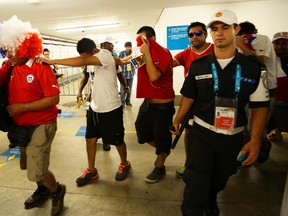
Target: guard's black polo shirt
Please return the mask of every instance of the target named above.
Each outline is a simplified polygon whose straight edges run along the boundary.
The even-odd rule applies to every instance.
[[[240,92],[238,96],[238,105],[236,127],[247,125],[247,118],[244,109],[245,105],[249,103],[249,108],[269,107],[269,100],[259,101],[255,102],[249,101],[249,97],[257,88],[259,83],[261,72],[261,68],[263,68],[263,64],[253,57],[249,57],[237,52],[235,56],[229,64],[222,70],[218,62],[215,57],[214,53],[196,60],[191,64],[187,78],[186,78],[181,90],[181,94],[186,97],[194,99],[193,112],[197,117],[214,126],[215,104],[214,81],[212,75],[211,64],[215,63],[217,70],[219,82],[219,86],[218,97],[235,98],[235,91],[234,93],[235,83],[236,65],[238,64],[242,66],[241,77],[241,83]]]

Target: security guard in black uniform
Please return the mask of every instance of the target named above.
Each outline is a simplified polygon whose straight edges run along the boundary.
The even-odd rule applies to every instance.
[[[232,11],[222,10],[213,14],[210,22],[207,27],[211,27],[211,34],[215,48],[214,53],[194,61],[191,65],[188,76],[185,81],[181,90],[182,98],[178,112],[173,124],[176,130],[174,134],[179,133],[179,124],[191,107],[195,115],[192,129],[188,145],[188,152],[183,179],[186,185],[184,192],[184,199],[182,205],[182,213],[186,216],[219,216],[219,209],[217,205],[217,196],[218,192],[224,189],[229,178],[232,174],[236,173],[236,162],[237,156],[240,150],[247,158],[242,165],[249,165],[256,161],[267,116],[269,104],[269,96],[267,86],[265,86],[265,67],[257,60],[251,57],[245,56],[237,52],[235,44],[235,36],[240,29],[237,25],[237,17]],[[251,141],[246,144],[241,151],[243,145],[243,131],[244,127],[247,123],[247,118],[244,108],[247,103],[252,110],[251,132],[252,131]]]

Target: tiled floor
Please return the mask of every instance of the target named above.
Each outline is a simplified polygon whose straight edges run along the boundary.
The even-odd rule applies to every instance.
[[[58,119],[58,131],[52,147],[51,160],[51,168],[58,181],[67,185],[67,193],[65,199],[65,208],[62,215],[72,216],[76,215],[81,216],[91,215],[108,216],[181,216],[180,208],[184,184],[175,174],[175,170],[184,163],[184,157],[183,136],[169,157],[166,164],[167,176],[157,184],[146,184],[144,178],[153,168],[153,163],[155,159],[154,150],[150,146],[137,144],[134,123],[141,101],[134,99],[133,106],[124,108],[124,118],[126,131],[125,138],[128,149],[128,157],[132,165],[132,171],[128,178],[122,182],[115,181],[114,177],[120,159],[114,146],[110,152],[104,152],[99,141],[96,163],[100,178],[88,185],[80,188],[76,186],[75,180],[87,166],[86,158],[85,141],[82,135],[84,131],[79,131],[80,127],[85,125],[85,112],[82,107],[77,109],[74,101],[75,97],[61,97],[61,102],[59,106],[64,112]],[[227,187],[219,196],[218,200],[221,211],[221,216],[279,216],[280,209],[288,167],[288,135],[284,135],[285,142],[273,143],[270,159],[266,163],[254,165],[241,170],[231,178]],[[8,143],[5,133],[0,132],[0,216],[38,215],[45,216],[50,214],[51,200],[40,207],[25,211],[23,202],[35,189],[35,184],[28,181],[26,177],[26,172],[19,169],[19,158],[17,158],[17,151],[5,154],[8,149]]]

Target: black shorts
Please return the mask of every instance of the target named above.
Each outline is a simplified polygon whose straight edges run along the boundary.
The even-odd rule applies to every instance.
[[[89,110],[87,112],[86,118],[87,126],[86,131],[85,138],[89,139],[90,138],[102,138],[103,142],[103,144],[109,144],[117,146],[122,145],[124,142],[124,130],[125,130],[123,122],[123,109],[121,105],[120,107],[116,109],[106,113],[100,113],[94,112],[89,106]]]
[[[172,102],[161,104],[152,104],[145,100],[140,107],[138,115],[135,124],[138,140],[140,144],[148,143],[154,141],[156,145],[156,153],[158,156],[161,152],[170,153],[171,144],[172,140],[172,135],[169,130],[169,126],[172,125],[173,116],[175,112],[174,102]]]

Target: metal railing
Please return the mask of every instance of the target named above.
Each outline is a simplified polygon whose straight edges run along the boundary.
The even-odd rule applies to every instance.
[[[66,96],[76,96],[78,93],[79,88],[80,84],[80,81],[83,76],[82,69],[79,67],[60,67],[58,71],[59,74],[64,74],[63,77],[58,79],[58,83],[60,88],[61,94],[61,95]],[[88,95],[89,92],[91,87],[89,82],[88,82],[83,91],[83,95]]]

